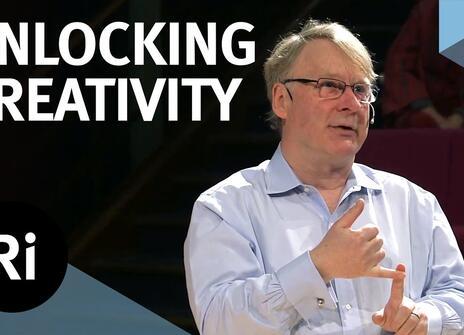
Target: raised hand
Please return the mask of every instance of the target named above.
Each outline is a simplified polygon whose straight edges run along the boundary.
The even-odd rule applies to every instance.
[[[426,314],[421,311],[419,306],[416,307],[414,302],[410,299],[404,296],[404,279],[393,279],[392,284],[390,297],[385,307],[381,310],[373,314],[372,318],[373,322],[387,331],[392,332],[398,335],[422,335],[427,334],[428,326],[428,320]],[[405,272],[405,267],[403,264],[399,264],[396,268],[397,271]]]
[[[334,223],[317,247],[310,251],[309,253],[312,260],[325,282],[329,282],[332,278],[353,278],[365,276],[404,279],[404,272],[392,270],[379,266],[380,261],[385,257],[385,252],[382,248],[383,240],[377,237],[379,231],[377,227],[373,225],[367,225],[358,230],[352,230],[352,225],[362,212],[364,208],[364,200],[358,199],[353,207],[348,210],[338,221]]]

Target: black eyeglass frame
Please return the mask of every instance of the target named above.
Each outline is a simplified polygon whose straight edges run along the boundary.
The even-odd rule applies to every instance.
[[[320,91],[321,88],[318,83],[322,80],[331,80],[343,84],[344,86],[339,96],[335,97],[326,98],[320,97],[323,99],[336,99],[340,97],[345,91],[347,86],[351,87],[351,89],[356,97],[358,96],[355,91],[355,87],[358,85],[367,85],[371,88],[371,92],[369,101],[363,101],[358,99],[359,103],[368,104],[375,102],[378,94],[379,90],[376,86],[371,84],[363,83],[348,84],[341,80],[332,78],[321,78],[317,79],[297,78],[288,78],[290,79],[285,79],[280,82],[285,86],[285,87],[292,101],[294,100],[289,90],[286,85],[287,83],[294,82],[302,83],[303,84],[316,83],[316,88]]]

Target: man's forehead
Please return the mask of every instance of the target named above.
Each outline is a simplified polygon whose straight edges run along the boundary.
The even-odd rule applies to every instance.
[[[334,43],[325,39],[316,39],[306,43],[295,60],[291,69],[292,75],[306,75],[329,78],[354,80],[358,82],[365,81],[369,81],[366,75],[359,66]]]

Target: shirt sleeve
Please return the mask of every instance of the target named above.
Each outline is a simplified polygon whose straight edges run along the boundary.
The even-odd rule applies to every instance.
[[[188,234],[184,247],[184,259],[190,305],[198,328],[201,334],[208,335],[220,334],[224,335],[233,334],[290,334],[291,330],[314,322],[319,324],[325,319],[336,314],[336,306],[331,289],[325,283],[306,252],[273,273],[266,273],[260,259],[260,251],[253,239],[235,226],[233,222],[228,222],[214,210],[197,201],[194,206]]]
[[[457,334],[463,330],[464,304],[464,264],[462,256],[455,238],[450,226],[444,214],[435,198],[434,197],[433,210],[432,242],[429,256],[427,278],[423,297],[416,301],[419,304],[424,308],[429,320],[429,335],[441,334],[446,335]]]

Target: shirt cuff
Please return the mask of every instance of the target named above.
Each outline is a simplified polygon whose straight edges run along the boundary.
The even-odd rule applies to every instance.
[[[306,252],[278,270],[276,274],[285,295],[301,316],[305,320],[317,318],[324,309],[336,310],[336,302],[334,298],[330,293],[328,287],[320,275],[307,252]]]
[[[442,332],[442,319],[440,309],[435,305],[431,302],[427,301],[416,302],[416,306],[419,305],[422,311],[424,311],[427,316],[428,320],[428,335],[440,335]]]

